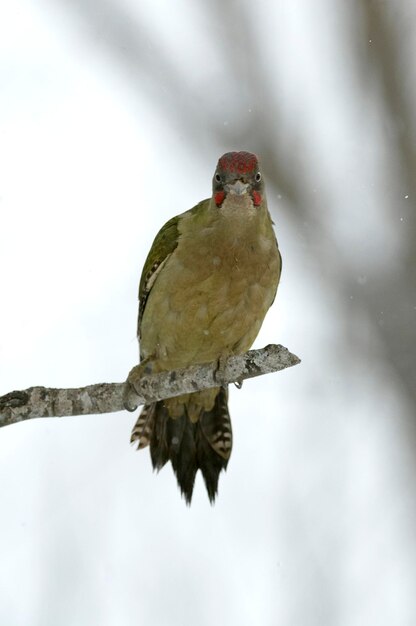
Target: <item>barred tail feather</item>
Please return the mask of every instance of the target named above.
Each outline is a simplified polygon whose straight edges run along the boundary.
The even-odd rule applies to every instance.
[[[226,469],[232,448],[232,435],[231,424],[228,408],[228,388],[220,387],[213,408],[202,412],[197,422],[192,423],[188,417],[186,407],[183,415],[175,419],[171,418],[163,401],[145,406],[132,432],[131,442],[138,441],[140,449],[149,444],[153,467],[159,471],[170,459],[182,494],[189,505],[191,501],[196,473],[200,468],[208,493],[209,498],[212,504],[217,494],[219,473]]]
[[[197,451],[197,462],[198,466],[201,470],[211,504],[213,503],[217,494],[219,475],[221,471],[226,469],[231,454],[232,446],[232,433],[231,422],[228,407],[228,388],[221,387],[216,397],[214,407],[209,411],[203,412],[197,424],[196,434],[195,438]]]
[[[149,445],[154,426],[156,409],[156,404],[150,404],[144,406],[134,427],[131,434],[130,442],[134,443],[138,440],[138,449],[141,449]]]

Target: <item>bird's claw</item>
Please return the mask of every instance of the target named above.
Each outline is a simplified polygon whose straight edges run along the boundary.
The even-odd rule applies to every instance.
[[[136,410],[139,405],[137,401],[138,393],[140,393],[136,390],[140,389],[140,381],[148,366],[142,362],[134,367],[132,369],[129,373],[123,389],[123,402],[124,408],[128,411],[132,412]]]
[[[219,385],[224,386],[228,383],[225,376],[225,372],[227,360],[227,357],[223,356],[220,356],[217,363],[217,368],[214,373],[214,379]]]
[[[123,405],[126,411],[132,412],[136,410],[138,406],[138,402],[134,400],[137,396],[132,385],[131,385],[127,379],[123,391]]]

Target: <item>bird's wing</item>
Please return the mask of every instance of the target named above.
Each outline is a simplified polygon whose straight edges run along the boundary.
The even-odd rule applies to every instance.
[[[165,223],[158,233],[154,241],[144,264],[139,286],[139,307],[137,335],[140,340],[140,334],[141,322],[148,297],[153,287],[158,276],[171,255],[177,247],[180,236],[180,229],[179,227],[181,219],[188,214],[197,212],[200,207],[209,200],[205,200],[200,203],[188,211],[171,219]]]
[[[178,228],[178,217],[174,217],[165,224],[158,233],[153,243],[145,262],[142,272],[139,287],[139,308],[137,334],[140,339],[140,332],[141,322],[148,297],[158,275],[178,244],[179,233]]]
[[[276,243],[277,251],[280,261],[279,279],[278,279],[272,302],[271,301],[270,307],[273,304],[277,293],[278,284],[279,284],[282,271],[282,257],[280,251],[278,247],[277,239],[276,238]]]

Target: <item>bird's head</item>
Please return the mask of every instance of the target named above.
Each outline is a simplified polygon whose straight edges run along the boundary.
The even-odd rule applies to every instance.
[[[249,194],[254,206],[258,206],[262,203],[264,192],[264,185],[263,178],[256,155],[245,151],[241,152],[229,152],[220,157],[213,178],[213,194],[216,205],[220,207],[228,195],[242,196]]]

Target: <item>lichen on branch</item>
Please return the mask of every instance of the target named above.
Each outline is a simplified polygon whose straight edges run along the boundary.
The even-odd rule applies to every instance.
[[[134,389],[129,386],[128,395],[129,410],[139,405],[212,387],[234,383],[240,383],[246,379],[278,371],[300,363],[300,359],[281,345],[271,345],[259,350],[251,350],[244,354],[230,357],[221,366],[221,381],[218,380],[218,362],[193,366],[188,369],[144,375]],[[101,383],[79,388],[61,389],[41,387],[32,387],[22,391],[13,391],[0,397],[0,427],[29,419],[40,417],[56,417],[115,412],[125,410],[123,395],[125,391],[125,383]]]

